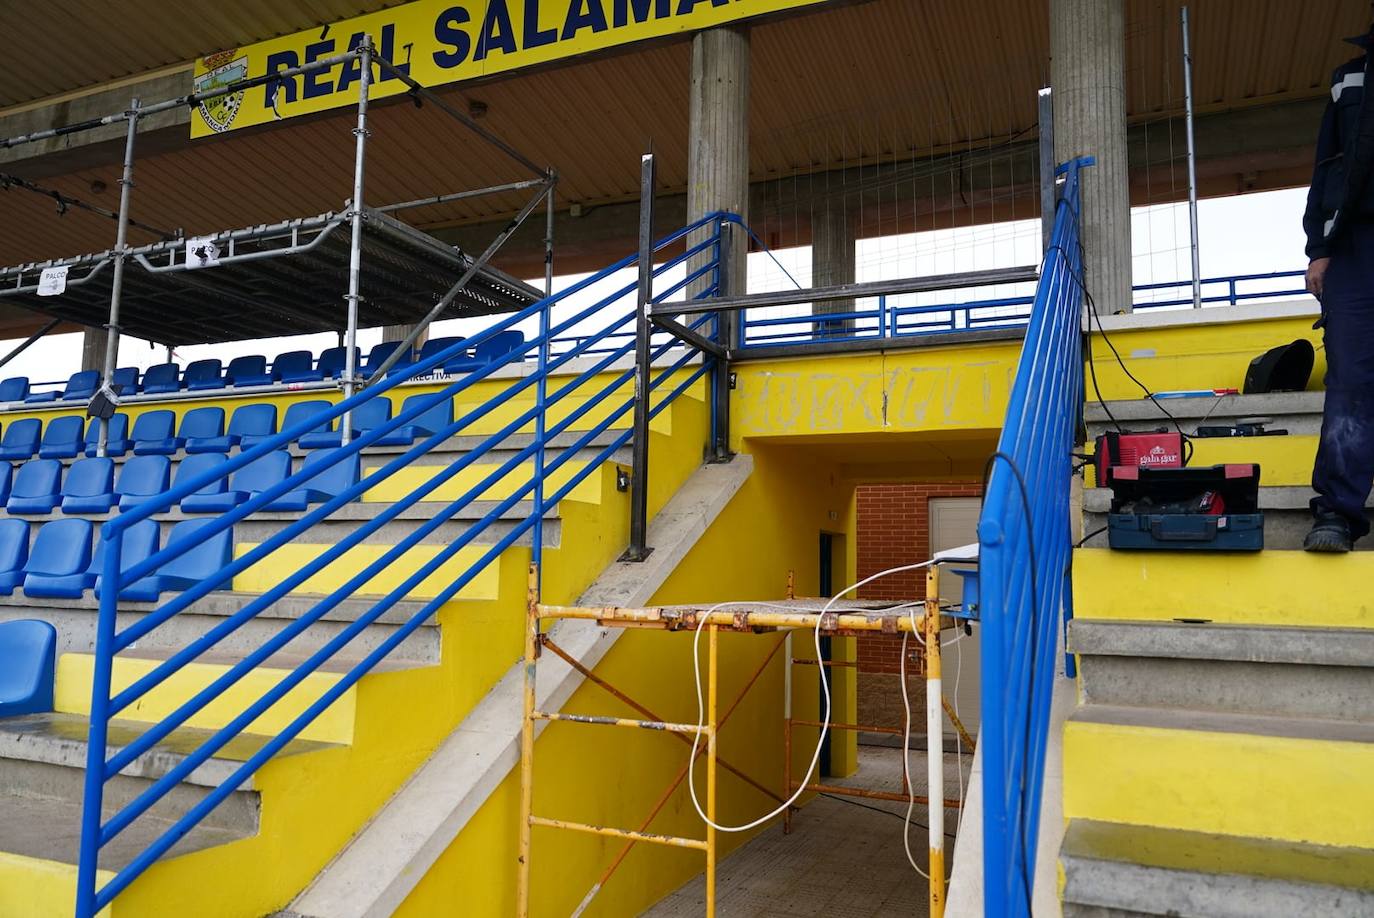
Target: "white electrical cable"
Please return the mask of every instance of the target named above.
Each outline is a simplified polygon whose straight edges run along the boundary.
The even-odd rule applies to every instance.
[[[918,866],[912,854],[910,846],[909,833],[910,822],[915,803],[915,790],[910,778],[909,755],[909,745],[911,729],[911,710],[906,675],[907,651],[907,635],[904,633],[900,666],[901,695],[904,709],[904,731],[902,747],[902,757],[904,782],[908,790],[909,797],[908,806],[904,817],[903,836],[904,852],[914,871],[929,883],[930,876]],[[916,625],[914,611],[910,615],[912,628],[910,633],[916,633]]]
[[[848,587],[831,597],[821,609],[807,611],[819,611],[813,637],[824,702],[824,714],[818,740],[809,766],[795,793],[779,807],[747,824],[736,826],[721,825],[708,818],[698,799],[695,785],[694,768],[701,737],[705,727],[705,707],[703,696],[699,649],[701,632],[712,613],[724,607],[745,605],[754,607],[781,608],[795,611],[797,606],[781,606],[743,601],[731,601],[718,604],[700,616],[694,635],[693,650],[694,673],[698,706],[698,720],[689,761],[688,787],[693,806],[702,820],[717,831],[728,832],[744,832],[759,827],[784,812],[796,802],[807,788],[817,767],[831,719],[831,704],[829,683],[820,642],[824,616],[841,597],[871,582],[896,573],[925,568],[936,562],[931,560],[916,564],[897,567],[876,573]],[[917,604],[907,603],[892,608],[907,608]]]

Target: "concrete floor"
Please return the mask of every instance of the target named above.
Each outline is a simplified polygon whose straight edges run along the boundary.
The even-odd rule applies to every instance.
[[[725,859],[718,869],[717,908],[718,918],[800,918],[805,915],[838,918],[927,915],[927,882],[913,871],[904,854],[902,836],[905,805],[880,801],[818,797],[794,815],[792,834],[784,835],[779,821]],[[899,748],[860,746],[859,772],[833,783],[900,792],[902,768]],[[655,918],[696,918],[704,914],[704,879],[699,876],[644,913]],[[925,870],[927,851],[927,809],[919,804],[912,814],[911,845],[917,864]],[[918,794],[925,793],[926,754],[912,749],[910,769]],[[950,753],[946,762],[946,796],[954,798],[960,790],[955,755]],[[952,835],[957,829],[958,813],[947,812],[946,831]],[[966,751],[962,757],[965,787],[973,759]],[[953,849],[953,838],[945,838],[947,861]],[[881,812],[854,805],[876,806]]]

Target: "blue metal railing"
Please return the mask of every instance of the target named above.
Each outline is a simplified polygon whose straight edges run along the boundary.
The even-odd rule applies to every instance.
[[[982,751],[984,758],[984,902],[987,916],[1030,916],[1051,695],[1058,656],[1058,624],[1070,614],[1070,494],[1075,433],[1084,399],[1081,318],[1083,305],[1082,254],[1079,242],[1079,170],[1092,160],[1084,158],[1060,168],[1065,179],[996,454],[989,461],[990,470],[979,524],[982,639]]]
[[[900,305],[905,296],[881,296],[870,299],[872,306],[841,313],[805,314],[751,318],[746,313],[742,323],[745,349],[784,345],[844,341],[857,341],[1026,327],[1036,298],[1031,294],[952,303],[917,305]],[[1209,278],[1203,280],[1203,305],[1230,305],[1304,296],[1303,270]],[[1136,311],[1192,305],[1191,281],[1139,284],[1132,289],[1139,295],[1133,305]],[[1142,295],[1174,290],[1178,295],[1155,300]],[[1298,278],[1297,284],[1285,283]]]
[[[634,368],[615,373],[614,365],[633,350],[633,337],[618,345],[634,322],[634,282],[615,289],[554,324],[551,309],[638,262],[634,254],[436,354],[243,451],[218,468],[187,481],[101,526],[104,540],[77,893],[77,918],[93,917],[262,766],[520,538],[529,532],[535,560],[541,555],[544,514],[627,443],[634,432],[625,428],[589,458],[581,456],[632,409]],[[377,428],[366,431],[310,469],[299,471],[201,527],[193,538],[167,546],[127,568],[121,562],[123,535],[133,524],[175,507],[183,498],[375,399],[531,317],[539,317],[541,332],[517,350],[446,385]],[[536,387],[530,407],[405,496],[383,506],[378,514],[121,690],[111,694],[114,658],[142,638],[329,516],[531,387]],[[529,353],[538,367],[358,481],[192,587],[121,629],[116,621],[119,592],[334,465],[358,456],[363,449]],[[535,473],[384,596],[132,800],[101,822],[105,784],[310,627],[528,460]],[[99,851],[262,715],[523,500],[534,508],[324,692],[102,886],[96,886]],[[110,721],[371,535],[512,436],[533,430],[531,440],[456,499],[435,510],[425,522],[112,756],[107,736]],[[712,369],[714,360],[665,333],[653,336],[649,417],[655,417]],[[683,243],[689,234],[706,228],[708,237],[654,268],[654,277],[690,262],[687,278],[654,298],[663,301],[715,272],[722,224],[739,218],[718,212],[660,239],[654,252]],[[610,399],[611,407],[551,458],[548,444],[571,436],[578,422]],[[549,344],[590,321],[606,323],[553,351]],[[557,489],[545,494],[546,480],[566,464],[575,469]],[[710,336],[716,316],[700,315],[689,327]],[[706,299],[718,293],[718,277],[694,296]]]

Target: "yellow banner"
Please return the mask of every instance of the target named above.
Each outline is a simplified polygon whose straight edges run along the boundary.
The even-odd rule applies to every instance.
[[[576,56],[642,40],[695,31],[751,17],[819,4],[827,0],[460,0],[418,0],[388,10],[213,55],[196,62],[193,86],[198,93],[244,78],[302,65],[355,49],[367,34],[378,52],[425,86],[448,84]],[[191,121],[191,137],[200,137],[356,103],[360,64],[356,61],[223,96],[201,105]],[[379,98],[406,91],[403,82],[374,68],[371,95]]]

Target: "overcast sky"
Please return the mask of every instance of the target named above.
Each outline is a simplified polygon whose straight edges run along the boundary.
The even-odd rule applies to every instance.
[[[1200,248],[1203,277],[1298,270],[1305,266],[1300,218],[1306,192],[1305,188],[1206,200],[1200,203]],[[856,254],[859,281],[984,269],[1037,263],[1040,256],[1039,221],[1017,222],[860,241]],[[1187,281],[1190,275],[1188,220],[1186,204],[1135,209],[1133,216],[1134,283]],[[0,370],[0,376],[27,375],[33,382],[63,380],[79,366],[81,334],[51,336],[38,342]],[[811,284],[809,248],[777,252],[777,263],[765,253],[750,255],[750,291],[787,289]],[[214,355],[226,360],[239,354],[262,353],[270,358],[282,351],[305,347],[317,352],[336,343],[334,334],[179,348],[176,355],[180,363]],[[959,302],[1025,294],[1026,287],[1007,287],[907,297],[903,303]],[[166,360],[166,349],[126,338],[120,349],[120,365],[144,368]],[[437,322],[438,334],[470,334],[490,323],[491,319]],[[380,340],[380,329],[366,329],[358,334],[363,351]],[[1185,297],[1189,291],[1183,289],[1154,296]],[[7,352],[16,342],[0,343],[0,353]],[[576,278],[558,278],[556,290]],[[1283,289],[1254,283],[1248,289]],[[579,297],[577,303],[592,303],[595,297]],[[1301,286],[1299,281],[1287,280],[1282,285]]]

